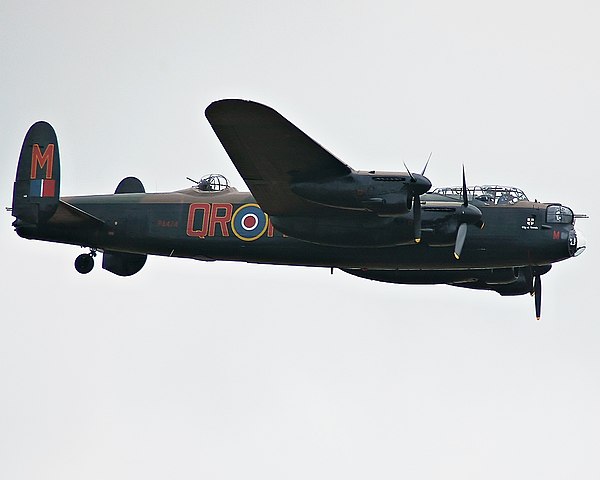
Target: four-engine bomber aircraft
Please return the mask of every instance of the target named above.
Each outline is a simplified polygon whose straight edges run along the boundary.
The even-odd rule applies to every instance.
[[[431,183],[423,174],[354,170],[330,153],[273,109],[251,101],[223,100],[212,103],[205,111],[207,119],[252,193],[239,192],[220,175],[207,175],[190,188],[168,193],[146,193],[140,180],[130,176],[120,182],[114,194],[70,197],[60,197],[60,169],[57,137],[51,125],[39,121],[28,130],[20,155],[12,203],[13,226],[21,237],[90,247],[90,252],[76,257],[75,266],[79,273],[91,272],[97,251],[102,252],[102,268],[121,276],[134,275],[145,265],[147,254],[208,260],[222,260],[334,268],[362,278],[400,284],[442,284],[495,291],[502,295],[534,294],[537,319],[541,313],[541,276],[550,270],[551,264],[577,255],[585,249],[584,239],[574,228],[576,216],[571,209],[560,204],[532,202],[518,188],[490,185],[467,187],[464,171],[462,186],[431,190]]]

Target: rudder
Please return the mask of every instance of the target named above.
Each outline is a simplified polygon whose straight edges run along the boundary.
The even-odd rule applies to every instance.
[[[50,219],[56,211],[59,202],[60,178],[60,166],[57,136],[52,126],[46,122],[40,121],[31,126],[25,137],[19,159],[13,193],[12,215],[21,221],[33,224],[43,223]]]

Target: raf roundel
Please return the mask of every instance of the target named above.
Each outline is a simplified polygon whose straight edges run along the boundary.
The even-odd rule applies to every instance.
[[[267,214],[263,212],[257,204],[245,204],[238,208],[234,213],[231,220],[232,230],[235,236],[244,241],[253,241],[261,237],[266,232],[268,225],[268,218]]]

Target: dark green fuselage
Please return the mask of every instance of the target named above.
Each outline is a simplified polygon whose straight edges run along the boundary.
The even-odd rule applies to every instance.
[[[423,238],[421,242],[384,247],[345,247],[320,245],[282,235],[265,215],[267,227],[257,224],[253,233],[252,217],[246,226],[235,226],[232,217],[244,213],[243,207],[256,204],[251,194],[229,189],[223,192],[201,192],[191,188],[173,193],[142,193],[65,197],[60,200],[102,221],[94,223],[77,221],[59,211],[46,223],[35,225],[16,225],[17,233],[23,237],[85,246],[101,250],[212,260],[224,260],[257,263],[386,270],[405,269],[414,270],[481,269],[545,265],[569,258],[573,253],[573,223],[546,223],[547,204],[525,201],[507,206],[478,204],[486,221],[483,230],[471,225],[460,261],[452,255],[456,229],[452,207],[460,204],[449,199],[441,202],[438,194],[421,196],[423,215]],[[367,236],[376,235],[379,228],[385,229],[393,219],[381,218],[371,213],[366,224],[357,223],[356,228]],[[308,228],[329,228],[327,220],[297,217],[293,221]],[[408,231],[411,227],[411,214],[395,219]]]

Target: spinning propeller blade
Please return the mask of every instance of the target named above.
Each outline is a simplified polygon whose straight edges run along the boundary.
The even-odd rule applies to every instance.
[[[419,196],[415,196],[413,200],[413,215],[414,235],[415,243],[419,243],[421,239],[421,202]]]
[[[463,202],[463,206],[466,207],[468,206],[468,202],[467,189],[466,181],[465,168],[463,163],[463,174],[462,178],[463,184],[462,183]]]
[[[427,192],[431,187],[431,183],[427,178],[423,177],[430,159],[428,159],[422,172],[421,175],[415,174],[414,176],[404,161],[403,164],[411,180],[411,186],[409,187],[409,204],[412,204],[413,212],[414,237],[415,243],[419,243],[421,239],[421,229],[422,225],[421,212],[421,206],[420,195]],[[429,158],[432,157],[430,153]]]
[[[410,177],[412,182],[416,182],[416,180],[412,173],[411,172],[408,168],[405,162],[403,162],[405,168]]]
[[[463,164],[462,187],[462,198],[463,202],[461,208],[457,211],[459,218],[459,226],[457,231],[457,235],[455,243],[454,254],[455,258],[459,260],[466,239],[468,224],[483,225],[482,218],[482,212],[478,207],[469,204],[468,197],[466,179],[465,169]]]
[[[454,255],[457,260],[460,258],[466,237],[467,229],[467,223],[461,223],[458,229],[457,236],[455,244]]]
[[[432,155],[432,152],[430,152],[429,156],[423,169],[421,175],[423,175],[424,176],[430,160]]]
[[[541,308],[542,294],[541,275],[537,273],[534,278],[534,288],[533,292],[535,303],[536,319],[540,321],[541,315]]]

